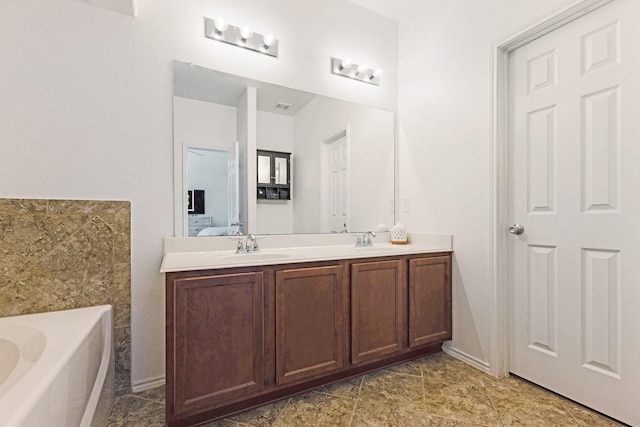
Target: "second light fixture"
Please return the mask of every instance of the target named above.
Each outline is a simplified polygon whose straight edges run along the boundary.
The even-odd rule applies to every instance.
[[[334,74],[371,84],[378,86],[380,85],[380,76],[382,73],[382,69],[372,69],[365,63],[355,64],[348,58],[342,59],[331,57],[331,72]]]
[[[226,20],[222,18],[211,19],[205,17],[205,36],[211,39],[223,42],[254,51],[275,57],[278,57],[278,42],[273,35],[269,34],[264,35],[256,33],[248,26],[239,27],[228,24]]]

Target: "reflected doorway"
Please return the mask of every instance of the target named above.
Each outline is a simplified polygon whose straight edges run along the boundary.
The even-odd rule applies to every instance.
[[[322,156],[321,181],[322,185],[321,194],[321,214],[320,218],[321,232],[340,233],[349,233],[349,158],[348,129],[344,129],[322,141]]]
[[[201,236],[229,235],[230,204],[237,200],[237,195],[233,193],[232,181],[236,175],[236,167],[231,167],[230,154],[235,160],[236,154],[227,151],[207,148],[186,146],[187,192],[190,197],[187,204],[188,224],[188,237]],[[230,174],[233,170],[233,175],[230,181]]]

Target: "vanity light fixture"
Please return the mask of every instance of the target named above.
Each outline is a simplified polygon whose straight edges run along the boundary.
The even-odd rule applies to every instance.
[[[333,74],[349,78],[378,86],[380,85],[380,76],[382,73],[382,69],[370,69],[366,63],[359,64],[355,64],[348,58],[342,59],[331,57],[331,71]]]
[[[225,19],[221,18],[212,19],[205,17],[205,37],[230,44],[274,57],[278,58],[278,41],[273,35],[269,34],[263,35],[255,32],[248,26],[238,27],[227,23]]]

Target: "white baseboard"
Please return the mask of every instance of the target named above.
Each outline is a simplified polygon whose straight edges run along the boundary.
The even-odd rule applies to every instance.
[[[148,379],[132,384],[132,389],[133,393],[136,393],[152,389],[161,386],[165,384],[166,380],[165,375],[159,377]]]
[[[447,354],[464,362],[478,369],[490,374],[490,367],[488,363],[474,357],[452,346],[451,341],[448,341],[442,344],[442,351]]]
[[[490,374],[489,364],[478,359],[466,353],[459,350],[452,346],[450,341],[443,343],[442,348],[443,352],[462,361]],[[165,376],[158,377],[145,380],[132,384],[132,391],[136,393],[152,389],[165,384],[166,380]]]

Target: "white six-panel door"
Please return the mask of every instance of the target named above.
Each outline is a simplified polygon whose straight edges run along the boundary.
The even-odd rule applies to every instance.
[[[512,52],[509,63],[509,215],[511,224],[523,224],[524,233],[510,236],[510,368],[511,372],[632,425],[640,425],[640,0],[617,0]]]
[[[330,232],[340,233],[348,229],[348,213],[349,209],[348,190],[348,151],[346,134],[327,144],[328,156],[327,168],[328,182],[328,212],[327,212],[329,228]]]
[[[240,201],[239,178],[238,167],[239,169],[239,142],[236,141],[228,150],[228,232],[229,235],[234,235],[242,229],[240,225]]]

